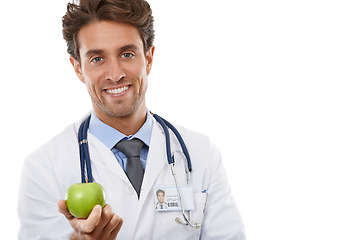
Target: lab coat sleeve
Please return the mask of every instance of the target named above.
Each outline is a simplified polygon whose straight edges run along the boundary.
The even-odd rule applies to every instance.
[[[20,222],[20,227],[18,239],[21,240],[62,239],[69,239],[72,232],[69,224],[65,217],[58,213],[57,201],[64,198],[61,194],[57,183],[51,160],[43,156],[33,156],[26,159],[24,163],[20,185],[18,207],[18,211]],[[48,159],[48,161],[38,160],[40,159]]]
[[[232,196],[230,186],[226,176],[225,168],[222,163],[220,154],[216,147],[212,146],[211,159],[210,180],[207,192],[208,193],[202,228],[201,240],[214,239],[221,239],[246,240],[244,226],[242,219]]]

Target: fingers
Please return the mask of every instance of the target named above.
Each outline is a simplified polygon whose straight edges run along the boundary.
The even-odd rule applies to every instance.
[[[108,233],[106,234],[109,235],[113,232],[115,228],[119,227],[120,230],[123,221],[120,217],[113,213],[112,209],[110,205],[105,205],[105,206],[103,209],[102,215],[97,227],[96,231],[104,233]]]
[[[80,219],[76,218],[69,212],[67,208],[66,203],[64,200],[59,200],[58,203],[58,207],[59,207],[58,211],[65,216],[70,223],[73,228],[76,232],[90,233],[94,230],[98,223],[101,218],[102,212],[102,208],[99,204],[95,206],[87,219]],[[112,211],[111,208],[110,211]]]
[[[113,229],[109,237],[109,239],[114,240],[115,240],[121,228],[123,223],[123,219],[119,217],[118,216],[119,220],[119,221],[115,228]]]
[[[112,214],[112,216],[110,220],[103,229],[96,229],[101,232],[100,233],[99,235],[104,239],[111,240],[115,240],[122,226],[123,221],[120,217],[115,214]]]
[[[63,200],[59,200],[58,203],[58,209],[59,207],[58,211],[62,214],[69,220],[73,219],[74,218],[68,210],[66,204],[67,203]]]
[[[93,209],[88,218],[84,221],[83,222],[79,221],[78,228],[80,231],[85,233],[89,233],[93,232],[95,228],[100,220],[102,216],[102,208],[100,205],[96,205]]]
[[[97,222],[96,227],[91,233],[92,236],[100,237],[101,239],[105,239],[109,240],[112,239],[116,239],[116,237],[122,225],[123,221],[120,217],[113,213],[112,209],[110,205],[105,205],[105,206],[102,211],[101,216],[99,221]],[[91,229],[92,228],[87,229],[90,231]]]
[[[112,218],[114,214],[112,210],[111,206],[106,204],[103,209],[101,217],[101,220],[98,225],[99,228],[102,229],[107,225]]]
[[[120,231],[120,229],[121,228],[123,221],[124,220],[115,214],[113,214],[112,218],[105,227],[104,230],[104,232],[107,232],[112,233],[117,227]]]
[[[123,221],[120,217],[113,213],[111,206],[106,204],[102,209],[100,205],[96,205],[87,219],[80,219],[73,217],[66,207],[66,203],[63,199],[58,201],[59,212],[65,216],[74,230],[74,234],[79,237],[82,236],[91,236],[95,239],[99,238],[98,237],[106,239],[115,239],[122,226]]]

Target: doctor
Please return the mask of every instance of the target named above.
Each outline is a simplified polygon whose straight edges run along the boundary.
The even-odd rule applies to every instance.
[[[77,134],[80,125],[88,115],[62,132],[33,153],[24,161],[19,196],[18,210],[20,221],[19,239],[213,239],[245,239],[243,223],[231,193],[219,152],[206,136],[178,127],[177,128],[184,139],[192,159],[191,180],[187,178],[184,156],[178,143],[172,134],[171,139],[172,154],[175,159],[175,168],[180,186],[190,190],[183,198],[190,211],[186,211],[192,222],[202,224],[198,229],[176,222],[175,219],[183,219],[181,212],[177,210],[160,211],[156,210],[156,190],[164,187],[173,188],[174,180],[166,157],[164,132],[147,109],[145,97],[148,83],[148,76],[152,68],[154,49],[153,42],[154,36],[152,12],[147,2],[143,0],[82,0],[77,3],[68,4],[67,12],[63,18],[63,36],[67,43],[71,63],[78,78],[85,84],[93,105],[88,133],[88,143],[94,180],[103,186],[107,195],[107,204],[103,209],[96,205],[88,219],[77,219],[68,212],[64,199],[67,188],[74,183],[81,182]],[[124,151],[118,148],[118,143],[135,139],[141,143],[140,160],[142,171],[141,188],[137,191],[127,174],[128,159]]]

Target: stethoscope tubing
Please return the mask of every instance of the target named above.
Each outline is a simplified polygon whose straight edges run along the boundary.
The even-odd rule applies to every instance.
[[[154,117],[164,130],[166,145],[166,153],[168,162],[171,168],[176,186],[179,194],[181,209],[182,214],[185,220],[185,223],[178,218],[175,219],[176,222],[184,225],[188,225],[195,228],[200,228],[201,224],[197,223],[193,224],[190,222],[190,210],[189,213],[189,218],[186,217],[182,199],[182,195],[178,184],[174,167],[175,163],[174,159],[171,154],[170,134],[168,128],[173,132],[177,139],[187,160],[188,175],[192,170],[191,160],[186,146],[183,139],[180,134],[174,126],[169,122],[162,118],[156,114],[153,114]],[[91,116],[91,114],[81,125],[79,129],[78,136],[79,145],[80,159],[81,175],[82,183],[93,182],[92,170],[91,167],[89,150],[87,136],[87,132],[89,127]],[[85,166],[88,178],[86,180],[85,173]]]
[[[91,182],[93,182],[92,170],[91,167],[89,151],[87,137],[87,133],[89,126],[91,115],[90,115],[80,127],[79,130],[78,135],[79,145],[80,155],[80,159],[82,183]],[[88,177],[86,180],[85,173],[85,166],[86,167],[87,177]]]
[[[170,137],[170,135],[167,127],[165,123],[161,117],[155,114],[153,114],[154,117],[161,126],[163,128],[165,136],[166,145],[166,149],[167,159],[169,164],[173,164],[174,162],[174,161],[171,155]]]
[[[167,159],[169,164],[173,164],[174,160],[171,155],[170,142],[170,135],[168,129],[169,127],[171,130],[175,135],[178,141],[187,160],[187,163],[189,172],[193,171],[192,170],[192,166],[190,156],[185,143],[183,139],[177,129],[169,122],[158,115],[157,114],[153,114],[154,117],[162,127],[164,131],[165,135],[166,143]]]
[[[93,179],[91,166],[89,152],[87,137],[87,132],[89,127],[91,116],[91,114],[79,128],[78,136],[79,144],[81,175],[81,179],[83,183],[88,182],[93,182]],[[158,115],[157,114],[153,114],[154,117],[164,130],[166,145],[166,149],[167,159],[169,164],[174,164],[174,160],[171,154],[170,134],[168,129],[169,127],[176,137],[178,141],[187,160],[188,170],[190,173],[192,170],[192,166],[190,156],[184,141],[180,134],[174,126],[169,122]],[[87,178],[86,180],[85,173],[85,166],[86,168]]]

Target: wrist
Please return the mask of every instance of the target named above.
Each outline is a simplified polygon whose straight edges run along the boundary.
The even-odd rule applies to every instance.
[[[70,240],[78,240],[77,236],[76,238],[75,230],[70,238]]]

